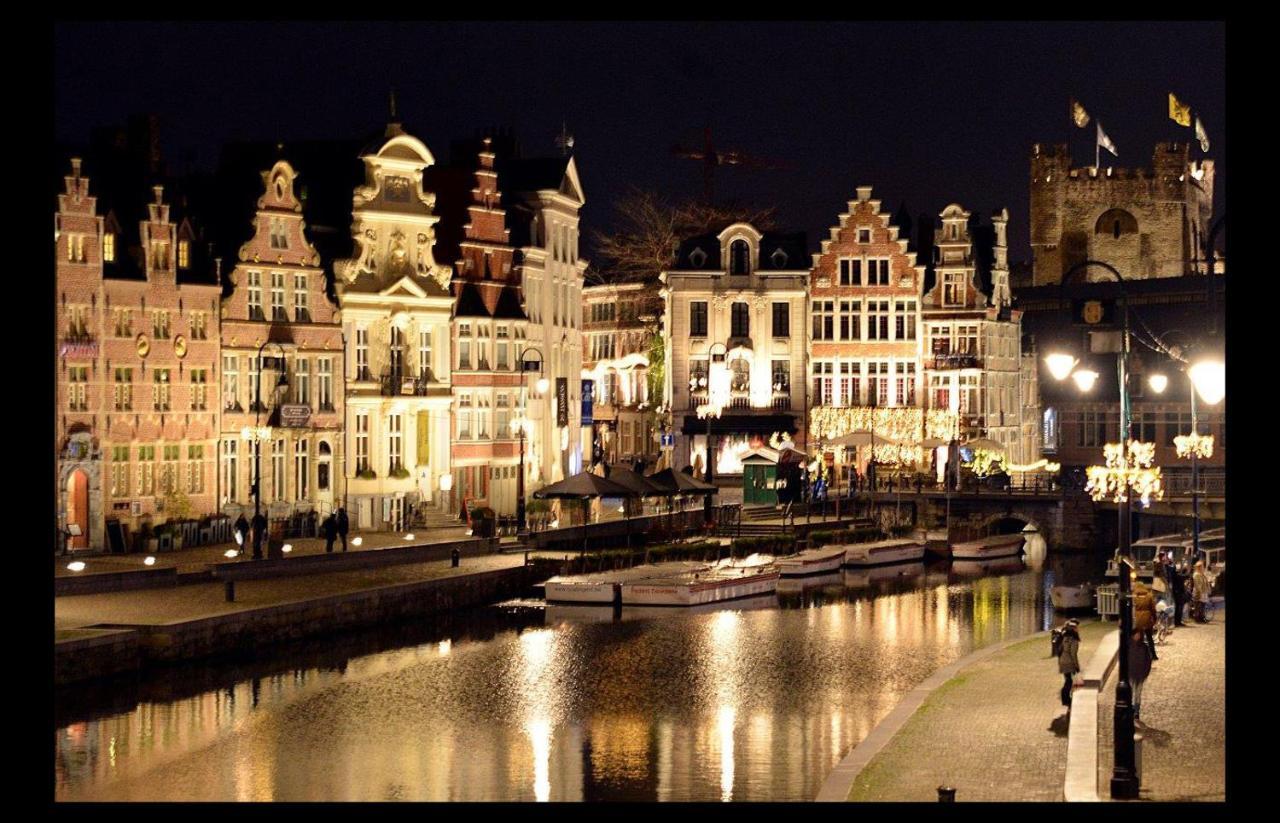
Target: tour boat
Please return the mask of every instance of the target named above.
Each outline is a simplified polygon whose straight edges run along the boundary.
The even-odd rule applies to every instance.
[[[845,545],[844,565],[855,566],[862,566],[919,561],[923,559],[926,543],[916,538],[897,538],[876,542]]]
[[[621,583],[621,598],[624,605],[694,606],[756,595],[775,593],[780,575],[776,565],[748,566],[719,566],[701,571],[694,571]]]
[[[610,605],[615,602],[615,585],[626,581],[702,570],[708,568],[708,564],[695,561],[675,561],[623,569],[576,575],[551,577],[544,585],[544,596],[548,603],[590,603]]]
[[[1077,586],[1071,586],[1061,585],[1052,587],[1050,593],[1051,601],[1056,611],[1066,611],[1092,609],[1095,603],[1095,586],[1091,583],[1083,583]]]
[[[840,570],[819,575],[781,577],[778,583],[777,594],[799,594],[805,591],[830,586],[843,586],[843,580]]]
[[[845,546],[829,546],[821,548],[804,550],[795,555],[781,559],[777,561],[782,576],[787,577],[799,576],[831,572],[839,569],[844,562],[845,554]]]
[[[975,540],[952,544],[952,558],[958,560],[981,560],[991,558],[1017,555],[1021,550],[1025,539],[1022,532],[1011,534],[993,535]]]

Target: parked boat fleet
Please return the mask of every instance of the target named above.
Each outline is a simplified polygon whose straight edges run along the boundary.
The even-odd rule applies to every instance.
[[[772,561],[756,555],[746,560],[714,562],[676,561],[597,573],[554,577],[545,582],[544,592],[547,603],[564,604],[635,606],[704,606],[725,601],[769,595],[781,590],[796,589],[795,585],[779,585],[785,580],[837,574],[844,568],[882,567],[924,560],[927,539],[921,538],[897,538],[867,543],[833,545],[807,550]],[[996,536],[953,546],[953,569],[958,572],[988,571],[994,559],[1014,557],[1022,550],[1022,534]]]

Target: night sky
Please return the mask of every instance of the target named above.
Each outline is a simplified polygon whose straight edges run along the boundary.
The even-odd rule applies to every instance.
[[[781,228],[806,231],[814,248],[860,185],[869,185],[891,212],[905,202],[913,217],[957,202],[986,216],[1003,205],[1011,210],[1011,259],[1028,260],[1028,156],[1033,142],[1070,142],[1076,165],[1092,164],[1094,126],[1075,130],[1068,118],[1068,97],[1077,97],[1119,147],[1117,166],[1148,165],[1154,141],[1192,137],[1167,118],[1167,92],[1173,91],[1205,120],[1218,168],[1216,202],[1220,214],[1225,193],[1225,26],[1219,23],[462,23],[394,23],[337,24],[79,24],[58,26],[55,43],[56,140],[64,144],[86,144],[94,127],[123,125],[129,113],[158,112],[167,160],[212,170],[222,141],[345,138],[367,135],[387,122],[389,88],[396,88],[401,121],[443,160],[450,140],[492,125],[514,127],[526,155],[553,154],[562,119],[569,126],[586,195],[584,230],[610,224],[613,201],[634,184],[677,198],[702,193],[701,167],[671,155],[673,143],[697,148],[708,125],[716,143],[785,167],[780,169],[719,168],[716,175],[716,198],[777,207]]]

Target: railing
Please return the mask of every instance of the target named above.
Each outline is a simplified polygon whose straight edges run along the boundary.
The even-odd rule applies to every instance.
[[[982,360],[978,355],[967,353],[950,353],[946,354],[935,354],[926,367],[935,370],[970,368],[982,368]]]
[[[750,409],[751,405],[749,393],[745,392],[732,392],[729,400],[728,407],[734,409]]]
[[[1190,497],[1193,489],[1191,474],[1170,474],[1162,478],[1166,496],[1173,495]],[[1214,474],[1209,475],[1202,472],[1199,479],[1200,483],[1199,494],[1207,496],[1225,496],[1225,475]]]
[[[789,393],[775,393],[772,398],[771,409],[778,411],[789,411],[791,408],[791,397]]]
[[[690,406],[695,407],[700,405],[704,405],[708,403],[708,396],[707,392],[696,392],[690,394]]]
[[[59,355],[63,357],[82,358],[88,358],[95,357],[98,352],[98,341],[86,332],[84,333],[71,333],[64,336],[59,344]]]
[[[381,395],[386,396],[408,395],[415,396],[424,396],[428,393],[429,373],[420,374],[416,376],[409,372],[401,370],[386,370],[381,377]]]

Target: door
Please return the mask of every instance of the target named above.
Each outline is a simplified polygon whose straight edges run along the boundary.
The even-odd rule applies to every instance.
[[[80,534],[71,537],[69,545],[71,549],[82,549],[88,547],[89,524],[88,519],[88,479],[86,474],[83,470],[75,469],[68,478],[67,526],[74,524],[79,527]]]

